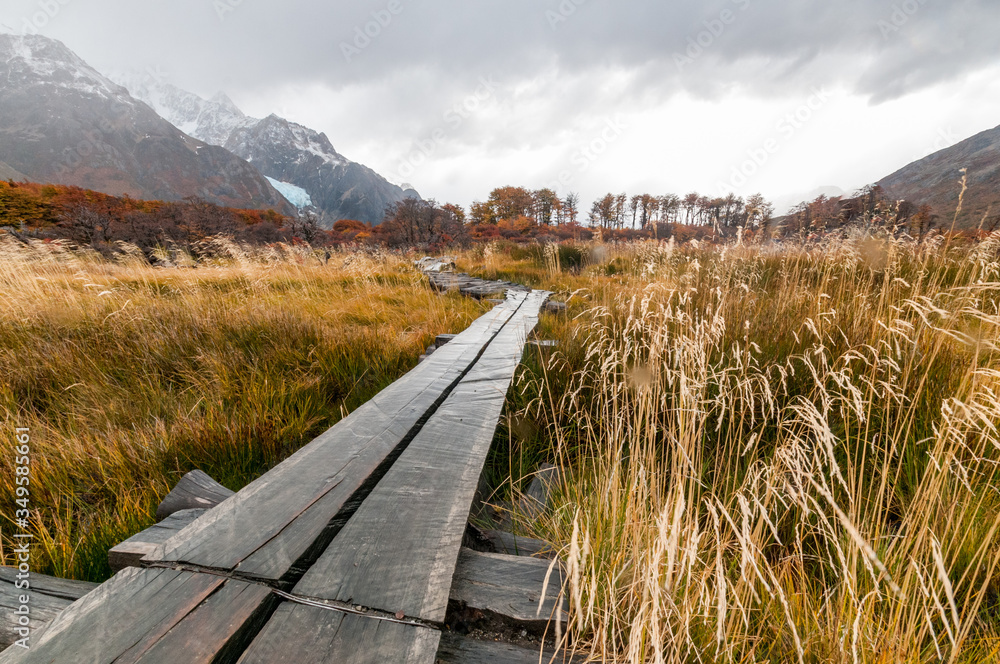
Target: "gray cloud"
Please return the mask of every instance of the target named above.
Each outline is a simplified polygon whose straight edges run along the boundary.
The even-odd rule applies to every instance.
[[[167,63],[177,76],[198,87],[254,88],[278,81],[297,83],[321,81],[332,87],[374,84],[408,70],[433,72],[441,88],[461,88],[488,70],[513,80],[532,76],[553,63],[565,74],[610,67],[638,68],[662,64],[660,88],[668,93],[679,87],[710,95],[714,86],[785,79],[789,62],[820,83],[835,79],[855,82],[861,92],[879,98],[889,88],[905,93],[980,65],[996,56],[995,26],[1000,24],[1000,4],[983,0],[879,0],[717,0],[708,3],[692,0],[659,3],[631,0],[539,0],[368,0],[344,4],[313,0],[155,0],[141,4],[124,0],[8,0],[10,26],[36,11],[41,3],[64,4],[61,15],[45,27],[98,65]],[[709,44],[691,65],[678,70],[673,59],[690,45],[689,39]],[[751,81],[733,81],[740,62],[751,58],[760,63]],[[367,45],[348,62],[342,49],[367,28],[374,37],[362,36],[357,43]],[[842,57],[868,56],[867,64],[848,70],[838,65]],[[734,18],[719,35],[710,34],[725,11]]]
[[[101,70],[156,67],[174,83],[208,96],[221,88],[237,99],[278,112],[286,102],[281,95],[315,85],[330,91],[319,121],[335,143],[365,143],[358,133],[371,130],[406,151],[406,143],[426,137],[441,125],[443,114],[475,90],[481,77],[493,77],[502,82],[489,111],[449,129],[443,155],[471,145],[483,151],[535,148],[560,139],[568,152],[602,118],[624,108],[653,108],[681,93],[709,100],[722,98],[737,88],[758,97],[807,95],[812,88],[837,85],[877,104],[964,76],[996,61],[1000,44],[993,33],[1000,22],[1000,4],[992,0],[675,0],[667,2],[628,0],[365,0],[347,3],[305,0],[6,0],[0,22],[17,28],[43,6],[60,6],[41,32],[61,39]],[[530,109],[531,122],[503,123],[505,109]]]

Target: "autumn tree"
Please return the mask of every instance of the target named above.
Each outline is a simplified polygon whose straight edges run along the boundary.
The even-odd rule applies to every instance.
[[[697,221],[696,212],[698,210],[701,197],[697,192],[692,192],[685,196],[682,201],[682,205],[685,212],[685,223],[690,225],[695,223]]]
[[[677,223],[682,204],[681,200],[677,195],[671,194],[662,196],[659,200],[660,210],[660,217],[663,221]]]
[[[407,198],[390,206],[387,211],[386,218],[378,228],[380,237],[388,244],[394,246],[416,246],[439,245],[465,240],[465,226],[454,211],[438,205],[434,200],[427,201],[411,198]]]
[[[580,196],[572,191],[566,197],[562,203],[563,209],[563,213],[567,224],[576,224],[578,221]]]
[[[532,217],[535,204],[535,198],[531,192],[523,187],[506,186],[492,190],[488,202],[492,207],[497,221],[510,220],[522,217]]]
[[[112,220],[110,216],[86,206],[80,205],[72,208],[60,216],[60,226],[65,229],[73,240],[85,244],[95,246],[108,242]]]
[[[561,207],[561,203],[558,197],[554,191],[547,188],[543,188],[532,193],[533,203],[531,216],[535,219],[538,224],[547,226],[552,224],[554,220],[559,207]]]
[[[496,225],[497,219],[493,206],[488,202],[475,201],[470,207],[469,222],[475,225]]]
[[[290,229],[293,236],[299,238],[309,244],[315,244],[322,231],[319,224],[319,215],[310,209],[309,211],[302,212],[292,219]]]
[[[611,228],[615,221],[616,217],[616,206],[617,200],[615,195],[609,193],[602,198],[593,202],[589,218],[590,224],[604,228]]]
[[[449,212],[455,216],[461,224],[466,224],[466,213],[464,209],[460,206],[450,203],[441,206],[445,211]]]
[[[748,228],[757,228],[766,231],[769,226],[774,213],[774,206],[762,196],[759,192],[748,197],[745,204],[744,223],[743,225]]]
[[[935,226],[937,222],[937,216],[933,214],[933,208],[929,205],[925,204],[920,206],[914,214],[910,217],[909,222],[910,233],[922,242],[925,237]]]

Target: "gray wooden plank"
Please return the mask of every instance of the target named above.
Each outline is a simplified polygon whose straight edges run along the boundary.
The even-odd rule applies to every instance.
[[[508,532],[496,530],[484,530],[482,532],[485,538],[490,542],[497,553],[518,556],[545,558],[552,558],[555,554],[551,546],[546,541],[515,535]]]
[[[161,521],[179,511],[191,509],[206,509],[214,507],[236,493],[221,485],[201,470],[193,470],[184,475],[159,505],[156,513],[157,519]]]
[[[435,622],[445,621],[449,590],[469,512],[483,466],[514,372],[520,361],[527,335],[537,322],[538,310],[547,293],[530,293],[522,307],[426,425],[314,565],[294,588],[298,595],[348,602]]]
[[[293,570],[293,565],[330,533],[331,522],[380,465],[397,449],[401,440],[437,405],[443,393],[470,367],[484,347],[507,322],[521,304],[524,296],[514,296],[480,319],[420,365],[307,446],[231,498],[205,514],[145,558],[145,562],[180,562],[224,570],[233,570],[250,577],[277,581]]]
[[[283,603],[271,619],[239,660],[238,664],[273,664],[280,662],[304,664],[433,664],[440,640],[440,632],[423,626],[406,625],[294,603]]]
[[[24,636],[38,635],[66,608],[74,601],[61,597],[50,596],[35,590],[16,589],[13,584],[3,583],[0,587],[0,648],[5,648]],[[15,612],[20,611],[23,605],[19,598],[29,596],[28,612],[29,624],[25,633],[19,633],[19,629],[26,629],[19,622],[20,614]]]
[[[0,568],[0,649],[8,646],[23,636],[18,630],[23,627],[18,623],[19,615],[14,611],[19,611],[22,605],[21,598],[27,595],[29,602],[30,635],[34,641],[50,623],[75,600],[83,596],[99,585],[94,583],[61,579],[33,573],[22,579],[16,579],[18,573],[15,568]],[[27,587],[16,588],[15,582],[28,583]]]
[[[466,458],[450,465],[463,473],[450,499],[443,494],[426,502],[446,526],[440,539],[454,554],[423,559],[426,587],[403,595],[415,600],[424,595],[422,614],[430,615],[447,602],[448,588],[472,495],[463,500],[470,476],[473,490],[528,329],[537,321],[537,298],[520,294],[512,297],[407,376],[344,421],[252,485],[194,521],[147,557],[147,563],[164,559],[225,569],[266,579],[281,579],[321,537],[378,465],[386,461],[403,438],[423,425],[403,456],[421,439],[427,444],[435,438],[434,427],[471,434],[471,452],[452,440],[452,447]],[[230,662],[265,619],[269,620],[240,661],[420,662],[433,662],[441,634],[437,630],[287,603],[268,619],[275,600],[270,588],[213,575],[157,567],[126,570],[62,612],[28,651],[2,653],[0,662],[146,662]],[[411,465],[403,480],[433,474],[439,483],[448,483],[448,464],[432,464],[423,468]],[[471,369],[453,392],[462,398],[445,400],[439,412],[423,423],[457,379]],[[398,463],[387,471],[391,474],[406,464]],[[528,299],[528,312],[517,309]]]
[[[160,522],[136,534],[109,550],[108,558],[111,568],[115,572],[130,566],[138,567],[144,557],[154,551],[161,545],[204,513],[206,509],[188,509],[174,512]]]
[[[108,664],[129,661],[150,647],[203,601],[226,582],[222,578],[165,569],[144,569],[128,568],[72,604],[57,617],[42,634],[32,641],[28,650],[14,646],[0,653],[0,663],[47,664],[69,662],[91,664]]]
[[[32,592],[39,592],[54,597],[64,598],[70,600],[76,600],[100,585],[90,582],[64,579],[38,574],[31,572],[29,582]],[[10,567],[0,567],[0,583],[13,585],[17,580],[18,572],[16,568]]]
[[[210,664],[214,662],[234,661],[256,635],[260,628],[269,617],[278,600],[269,587],[230,580],[133,661],[139,664],[175,664],[182,661],[186,664]],[[122,659],[115,664],[124,664],[128,660]]]
[[[473,609],[489,614],[490,618],[514,628],[523,627],[535,633],[542,633],[553,620],[566,624],[565,604],[560,597],[563,585],[563,576],[559,564],[548,560],[478,552],[461,548],[450,592],[450,599],[469,609]]]
[[[552,647],[514,645],[509,643],[477,640],[452,633],[443,633],[436,659],[436,664],[540,664],[553,664],[567,662],[581,663],[587,660],[583,656],[572,657],[566,652],[556,652]]]

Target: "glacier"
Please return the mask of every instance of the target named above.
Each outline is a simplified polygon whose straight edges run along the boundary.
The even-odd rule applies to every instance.
[[[265,176],[272,186],[288,200],[293,205],[300,210],[314,206],[310,195],[305,189],[293,184],[279,181],[270,177]]]

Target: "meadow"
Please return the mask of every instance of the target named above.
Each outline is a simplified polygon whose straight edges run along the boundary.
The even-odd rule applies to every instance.
[[[1000,233],[974,241],[932,234],[920,242],[873,229],[848,230],[820,241],[717,245],[694,242],[587,243],[522,246],[494,241],[457,254],[460,270],[547,288],[569,303],[568,316],[544,316],[536,336],[559,341],[556,349],[530,348],[516,378],[486,471],[496,505],[513,506],[538,463],[549,460],[561,468],[552,506],[541,518],[510,507],[517,530],[554,543],[566,569],[570,633],[557,635],[579,652],[607,662],[977,662],[1000,661]],[[113,262],[48,248],[3,247],[0,270],[0,404],[6,421],[32,428],[35,520],[51,574],[101,579],[106,548],[152,522],[152,509],[182,473],[197,466],[236,490],[410,368],[433,334],[461,329],[484,308],[462,297],[431,293],[403,255],[335,252],[327,266],[306,248],[248,249],[221,242],[217,262],[192,269],[151,269],[138,258]],[[13,499],[11,459],[0,459],[0,513],[9,514]]]
[[[543,519],[518,518],[522,531],[560,545],[569,578],[570,641],[581,652],[607,662],[1000,662],[1000,355],[1000,234],[958,246],[940,234],[921,243],[883,233],[856,231],[815,243],[711,246],[660,244],[589,247],[571,276],[558,269],[555,251],[530,275],[569,295],[570,318],[546,322],[540,334],[560,342],[556,352],[531,357],[522,368],[494,454],[492,472],[509,477],[506,494],[515,499],[523,477],[543,458],[563,469],[554,508]],[[517,271],[498,266],[493,271],[517,279]]]
[[[324,253],[285,245],[255,250],[223,240],[214,240],[213,258],[195,265],[188,255],[173,253],[171,269],[150,268],[142,253],[128,248],[113,261],[51,243],[21,244],[8,237],[0,239],[0,414],[11,443],[0,459],[0,504],[3,562],[11,565],[16,494],[13,443],[14,427],[31,429],[31,529],[36,536],[32,562],[34,572],[98,582],[109,577],[107,549],[154,523],[156,506],[185,472],[198,467],[234,491],[252,481],[409,370],[437,334],[461,331],[486,309],[468,298],[434,295],[404,258],[375,254],[336,254],[324,265]]]

